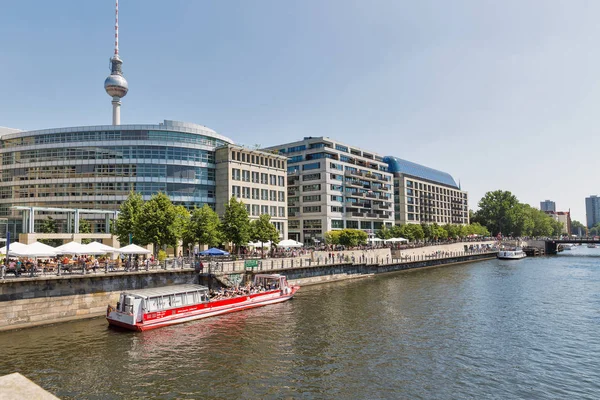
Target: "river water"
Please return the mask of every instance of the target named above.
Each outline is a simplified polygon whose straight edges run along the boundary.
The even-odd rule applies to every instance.
[[[515,261],[492,260],[463,265],[413,271],[302,288],[290,302],[141,333],[114,331],[101,318],[0,334],[0,375],[18,371],[62,399],[472,399],[600,399],[600,249],[577,248],[553,257],[531,258]]]

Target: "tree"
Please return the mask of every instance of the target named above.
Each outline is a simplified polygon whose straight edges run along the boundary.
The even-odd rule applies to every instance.
[[[179,238],[180,228],[178,225],[178,211],[169,198],[165,193],[159,192],[143,205],[139,218],[135,225],[135,230],[134,237],[137,237],[141,245],[154,244],[154,253],[156,254],[161,247],[165,245],[175,247]]]
[[[407,224],[405,229],[409,232],[409,236],[411,236],[410,240],[420,241],[424,239],[424,232],[422,226],[419,224]],[[409,239],[408,236],[407,239]]]
[[[58,233],[58,226],[57,221],[50,216],[43,221],[39,229],[39,233]],[[58,239],[41,239],[39,241],[50,246],[56,247],[62,245],[62,240]]]
[[[341,231],[339,230],[335,230],[337,231],[329,231],[324,234],[324,237],[326,244],[331,245],[339,245],[340,243],[340,237]]]
[[[88,221],[84,219],[80,219],[79,222],[79,233],[92,233],[91,227],[91,223]],[[81,242],[83,244],[89,244],[91,241],[91,239],[82,239]]]
[[[570,234],[575,235],[584,235],[586,231],[586,226],[580,222],[575,220],[574,219],[571,223],[571,230]]]
[[[216,247],[223,241],[220,229],[220,220],[217,214],[208,204],[204,204],[202,208],[194,208],[190,221],[190,231],[193,242],[210,247]]]
[[[132,235],[132,242],[135,244],[141,244],[141,242],[135,235],[137,221],[139,220],[144,202],[141,194],[132,191],[126,200],[121,204],[118,216],[113,226],[114,228],[114,233],[121,244],[129,244],[130,234]]]
[[[491,192],[487,192],[478,204],[479,210],[476,212],[474,220],[482,224],[495,235],[501,232],[505,235],[510,234],[515,230],[516,220],[515,215],[516,207],[519,203],[516,197],[511,192],[498,190]]]
[[[226,206],[221,225],[221,230],[225,238],[228,242],[233,243],[237,250],[238,254],[242,245],[246,245],[250,239],[250,224],[247,210],[242,201],[238,201],[232,196],[229,202]]]
[[[280,242],[279,241],[279,233],[276,228],[275,225],[270,222],[270,215],[266,214],[261,214],[258,220],[251,221],[251,237],[253,241],[263,242],[271,241],[273,246]],[[264,257],[264,248],[261,247],[261,257]]]
[[[423,231],[424,239],[426,240],[430,240],[433,238],[433,234],[431,225],[423,223],[421,223],[421,227]]]
[[[385,240],[391,238],[392,236],[391,230],[386,226],[383,226],[382,228],[376,231],[375,235],[377,238]]]
[[[355,247],[361,244],[366,244],[368,237],[367,233],[361,230],[357,229],[344,229],[340,231],[339,238],[339,244],[349,247]]]

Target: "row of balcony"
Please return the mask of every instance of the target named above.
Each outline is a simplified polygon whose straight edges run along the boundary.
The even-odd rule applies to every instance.
[[[391,180],[390,178],[385,176],[379,177],[374,174],[369,172],[365,172],[355,171],[346,170],[344,173],[345,176],[354,177],[360,177],[375,181],[386,182],[390,182]]]

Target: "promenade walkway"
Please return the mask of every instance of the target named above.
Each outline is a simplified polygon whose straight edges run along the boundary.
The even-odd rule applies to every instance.
[[[480,253],[489,252],[488,245],[493,242],[472,242],[467,245],[477,248],[465,251],[465,243],[459,242],[450,244],[428,246],[397,250],[385,248],[363,250],[357,249],[330,252],[324,251],[309,252],[295,257],[273,258],[252,258],[223,261],[218,257],[197,259],[185,258],[168,259],[162,264],[155,263],[147,265],[142,264],[128,268],[113,262],[109,263],[101,263],[97,268],[93,268],[71,265],[68,269],[62,268],[56,268],[50,271],[41,269],[23,271],[18,277],[13,273],[0,272],[0,282],[15,279],[44,279],[54,276],[110,275],[115,274],[136,273],[182,270],[195,270],[201,273],[217,275],[236,274],[252,271],[257,273],[270,272],[277,273],[291,268],[306,267],[315,267],[327,265],[348,264],[383,265],[407,263],[424,260],[450,258]]]

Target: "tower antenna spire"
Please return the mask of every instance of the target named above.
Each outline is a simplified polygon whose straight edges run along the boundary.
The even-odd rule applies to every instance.
[[[119,28],[118,19],[118,10],[119,0],[116,0],[115,15],[115,46],[114,55],[118,57],[119,52],[118,39],[118,26]]]
[[[121,98],[127,94],[128,90],[128,84],[122,73],[122,61],[119,56],[118,35],[118,0],[115,0],[115,43],[114,56],[110,59],[111,67],[111,72],[109,77],[105,79],[104,87],[106,91],[112,98],[113,113],[112,118],[112,125],[120,125],[120,114]]]

